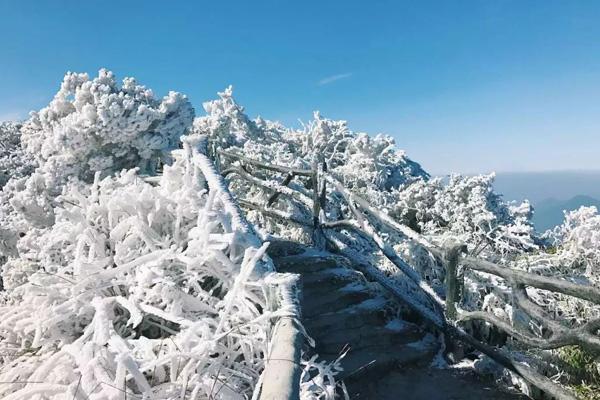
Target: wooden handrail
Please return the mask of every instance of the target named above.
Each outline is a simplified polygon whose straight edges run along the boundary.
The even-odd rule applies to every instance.
[[[289,222],[309,228],[313,227],[312,221],[300,219],[288,214],[275,209],[270,208],[266,207],[260,205],[243,199],[239,199],[238,202],[243,207],[261,212],[263,214],[282,221]]]
[[[461,253],[467,252],[466,246],[462,244],[456,244],[447,250],[446,259],[446,316],[451,321],[456,321],[457,313],[456,305],[459,301],[460,291],[459,283],[457,273],[457,269]]]
[[[313,245],[322,251],[325,247],[325,239],[321,225],[321,214],[325,215],[325,199],[326,189],[325,185],[326,181],[322,178],[326,172],[326,164],[315,159],[312,165],[313,204],[313,236],[312,234]]]
[[[299,191],[297,191],[287,186],[285,186],[273,181],[266,181],[253,176],[240,168],[234,167],[226,169],[227,174],[235,173],[242,178],[260,187],[300,201],[305,206],[311,208],[313,207],[313,200]]]
[[[600,327],[600,319],[593,320],[578,328],[569,330],[545,315],[541,308],[529,300],[524,288],[528,286],[560,293],[600,304],[600,289],[563,280],[534,274],[526,271],[510,269],[476,257],[464,256],[465,247],[459,244],[447,249],[437,246],[407,226],[400,224],[387,215],[372,207],[368,201],[349,191],[336,179],[326,172],[326,165],[313,164],[312,170],[301,170],[259,162],[221,149],[219,154],[235,158],[256,167],[287,174],[282,185],[268,183],[268,187],[277,192],[268,199],[270,206],[280,193],[291,197],[292,188],[286,186],[296,176],[312,177],[313,187],[312,209],[313,222],[296,219],[284,213],[242,200],[240,204],[245,207],[261,211],[265,215],[313,228],[313,241],[317,244],[319,240],[318,235],[322,230],[351,229],[367,239],[409,278],[420,292],[430,299],[435,311],[430,312],[417,303],[408,295],[397,290],[388,278],[376,268],[364,263],[363,272],[372,279],[377,281],[392,294],[424,316],[426,320],[450,336],[467,343],[523,377],[527,381],[561,400],[571,400],[575,398],[568,391],[524,364],[514,361],[502,351],[480,342],[459,328],[455,323],[471,319],[480,319],[493,324],[526,345],[541,348],[555,348],[570,344],[577,344],[600,350],[600,338],[595,333]],[[457,276],[457,268],[459,264],[472,270],[495,275],[506,280],[513,289],[518,305],[532,317],[545,320],[553,335],[547,340],[516,330],[511,324],[484,312],[469,312],[457,309],[460,299],[460,283]],[[417,243],[446,265],[446,277],[447,291],[444,303],[433,290],[410,265],[405,262],[377,233],[377,226],[383,226]],[[324,210],[326,194],[325,182],[329,182],[344,198],[356,220],[327,221]],[[266,182],[243,172],[237,174],[242,178],[264,187]],[[229,168],[226,172],[238,172],[237,168]],[[360,255],[352,253],[352,259],[358,259]],[[333,240],[334,244],[339,247],[341,242]],[[328,235],[324,235],[328,240],[332,240]]]
[[[295,274],[274,274],[269,277],[273,280],[267,295],[269,306],[274,310],[287,312],[275,322],[265,365],[258,387],[260,400],[300,400],[301,359],[302,347],[304,341],[300,321],[300,311],[299,307],[300,285],[299,276]],[[250,241],[252,245],[259,247],[262,243],[237,205],[243,202],[235,202],[229,191],[222,175],[218,174],[214,165],[207,155],[207,136],[191,135],[184,142],[185,151],[189,153],[192,161],[201,172],[207,182],[210,191],[214,191],[232,217],[232,222],[236,229],[249,233]],[[275,279],[275,275],[286,279]]]
[[[300,325],[300,312],[299,301],[301,288],[298,274],[279,274],[287,276],[287,282],[279,283],[276,288],[278,303],[275,308],[289,310],[290,315],[279,318],[274,327],[265,364],[265,368],[261,377],[259,391],[260,391],[259,400],[300,400],[300,382],[302,370],[301,361],[302,348],[304,341],[302,333],[303,329]]]

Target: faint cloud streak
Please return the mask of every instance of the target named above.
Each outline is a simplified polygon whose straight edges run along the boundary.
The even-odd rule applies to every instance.
[[[354,74],[347,72],[349,73],[344,73],[338,74],[323,78],[323,79],[319,80],[318,85],[320,86],[327,85],[340,80],[349,78]]]

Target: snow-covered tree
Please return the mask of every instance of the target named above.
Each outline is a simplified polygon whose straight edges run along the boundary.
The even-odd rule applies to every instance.
[[[98,171],[103,177],[124,169],[137,167],[144,173],[151,173],[170,157],[169,151],[178,147],[179,138],[191,126],[195,111],[185,96],[172,91],[161,100],[156,99],[152,91],[139,84],[132,78],[125,78],[120,86],[112,72],[102,69],[96,78],[90,79],[87,74],[67,73],[58,92],[48,106],[37,112],[32,112],[31,117],[20,129],[20,141],[22,149],[14,152],[14,156],[23,166],[20,172],[23,177],[19,180],[19,174],[11,175],[12,179],[0,194],[0,201],[2,229],[0,233],[0,257],[16,253],[15,238],[24,233],[29,227],[50,227],[54,222],[54,199],[60,195],[67,181],[91,182]],[[35,172],[31,173],[32,165],[31,158],[36,164]]]
[[[87,74],[67,73],[58,92],[48,106],[37,112],[33,112],[22,128],[22,145],[28,153],[33,155],[40,166],[39,172],[43,173],[47,182],[60,182],[70,177],[77,177],[90,183],[97,171],[105,174],[137,166],[144,172],[153,172],[160,160],[169,156],[168,151],[177,147],[179,138],[192,123],[194,111],[186,96],[176,92],[171,92],[161,100],[156,99],[152,91],[139,84],[132,78],[125,78],[120,86],[112,72],[102,69],[96,78],[90,79]]]
[[[397,193],[398,197],[396,208],[393,213],[399,220],[425,235],[430,236],[436,241],[442,242],[449,237],[467,244],[469,250],[480,255],[487,255],[495,260],[537,248],[537,242],[531,221],[532,207],[528,202],[513,204],[504,202],[499,194],[495,193],[493,189],[494,174],[486,175],[470,176],[452,175],[446,184],[441,178],[418,181],[404,188]]]

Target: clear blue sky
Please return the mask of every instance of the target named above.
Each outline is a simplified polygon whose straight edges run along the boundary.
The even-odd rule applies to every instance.
[[[19,117],[48,103],[66,70],[94,73],[103,65],[121,76],[134,76],[161,95],[173,89],[188,95],[201,115],[201,103],[229,84],[234,84],[236,97],[252,116],[259,115],[291,124],[310,119],[312,111],[318,109],[326,116],[348,120],[352,130],[393,134],[399,147],[433,173],[578,169],[600,169],[600,1],[370,1],[260,1],[57,1],[0,1],[0,119]]]

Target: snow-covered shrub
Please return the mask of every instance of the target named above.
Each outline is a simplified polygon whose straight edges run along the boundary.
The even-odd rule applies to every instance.
[[[576,210],[565,212],[564,222],[553,230],[545,233],[544,238],[551,244],[548,251],[543,251],[518,257],[511,265],[516,268],[543,275],[561,278],[578,283],[600,286],[600,215],[595,207],[582,207]],[[594,305],[589,302],[568,296],[535,289],[528,289],[529,295],[540,305],[552,314],[560,316],[574,326],[587,322],[591,319],[600,317],[600,306]]]
[[[336,382],[336,377],[343,369],[339,361],[347,354],[344,351],[337,359],[332,362],[318,361],[318,355],[314,355],[307,359],[304,353],[302,362],[303,368],[300,380],[300,386],[301,400],[333,400],[341,397],[336,392],[339,387],[344,395],[344,399],[348,399],[349,397],[344,383]]]
[[[151,90],[139,84],[132,78],[125,78],[120,86],[113,73],[103,69],[96,78],[90,79],[87,74],[67,73],[58,92],[48,106],[37,112],[32,112],[30,118],[20,129],[20,140],[25,156],[21,157],[18,149],[12,153],[19,159],[34,159],[37,167],[30,176],[31,166],[22,171],[23,178],[17,179],[19,175],[12,175],[13,179],[0,194],[0,222],[2,226],[0,233],[0,258],[16,253],[15,239],[31,227],[50,227],[55,221],[54,202],[68,181],[91,182],[98,171],[103,177],[127,168],[139,167],[143,173],[152,173],[163,161],[168,161],[170,150],[179,147],[179,138],[191,126],[195,111],[185,96],[172,91],[161,100],[156,99]]]
[[[273,268],[256,238],[235,228],[235,218],[217,190],[207,192],[205,179],[193,162],[188,149],[176,151],[176,163],[166,167],[157,187],[146,183],[132,169],[101,180],[99,171],[91,185],[68,184],[63,195],[57,199],[56,222],[51,228],[32,230],[22,239],[20,257],[11,259],[3,268],[11,283],[0,310],[3,317],[0,323],[0,381],[28,382],[0,386],[0,396],[7,399],[30,399],[43,394],[42,398],[120,399],[138,394],[157,399],[202,398],[244,399],[251,393],[263,367],[269,335],[269,318],[287,310],[270,310],[267,300],[268,286],[264,278]]]
[[[372,189],[381,191],[397,187],[418,177],[428,177],[427,173],[421,169],[419,165],[406,157],[404,153],[395,149],[394,139],[385,135],[370,136],[364,133],[356,133],[348,129],[346,121],[337,121],[324,118],[316,111],[314,119],[300,129],[287,128],[278,123],[259,118],[252,120],[244,114],[244,109],[234,101],[231,86],[223,92],[219,93],[219,99],[203,104],[208,115],[196,118],[194,125],[194,132],[208,135],[221,148],[233,147],[255,159],[297,168],[310,168],[313,160],[327,161],[329,172],[339,177],[346,185],[358,190]]]
[[[564,269],[572,272],[577,270],[596,284],[600,284],[600,215],[596,207],[593,206],[589,207],[581,207],[576,210],[565,212],[565,218],[563,223],[557,227],[547,235],[553,242],[553,244],[556,248],[556,255],[563,265]]]
[[[191,124],[195,112],[185,96],[179,93],[171,92],[161,100],[156,99],[152,91],[137,83],[134,78],[125,78],[120,86],[112,72],[102,69],[96,78],[90,79],[87,74],[67,73],[58,92],[48,106],[37,112],[32,112],[31,117],[22,127],[22,142],[26,151],[34,156],[47,181],[60,182],[70,177],[77,177],[90,183],[97,171],[108,173],[138,166],[145,172],[152,172],[162,158],[168,157],[168,151],[177,147],[179,138]]]
[[[0,267],[5,260],[7,255],[12,254],[16,251],[16,244],[20,233],[25,231],[24,222],[16,213],[9,201],[17,191],[15,187],[24,182],[26,178],[33,172],[36,165],[33,156],[25,152],[21,145],[21,125],[16,123],[8,122],[2,122],[0,125]],[[0,290],[2,286],[0,282]]]

